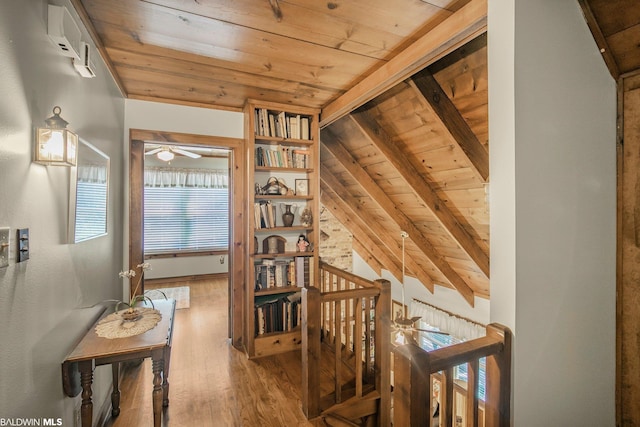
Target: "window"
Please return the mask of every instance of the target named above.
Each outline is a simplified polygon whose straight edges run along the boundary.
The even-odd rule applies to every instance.
[[[145,254],[151,254],[227,250],[229,237],[229,196],[226,171],[222,177],[223,185],[213,184],[210,175],[218,171],[183,171],[152,169],[145,169],[144,208],[144,246]],[[196,174],[207,176],[207,180],[193,180]],[[163,179],[170,175],[171,181]]]
[[[97,236],[105,234],[106,230],[106,225],[107,207],[106,205],[108,186],[106,182],[92,182],[79,179],[76,184],[76,202],[75,235],[75,242],[79,242]]]
[[[463,341],[449,335],[436,334],[423,332],[419,332],[419,346],[426,351],[430,351],[462,342]],[[478,385],[478,399],[485,401],[486,373],[486,358],[481,358],[479,362]],[[465,363],[455,367],[453,375],[455,380],[460,380],[466,383],[468,378],[468,365]],[[431,329],[437,330],[435,328],[422,321],[420,323],[420,328]]]

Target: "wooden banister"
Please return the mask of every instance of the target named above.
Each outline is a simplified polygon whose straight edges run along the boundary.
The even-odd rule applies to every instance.
[[[303,410],[307,418],[314,418],[324,414],[339,418],[346,415],[355,417],[374,415],[378,425],[385,426],[390,425],[391,394],[390,389],[390,311],[391,306],[390,283],[386,280],[370,281],[320,262],[320,282],[317,288],[302,289],[302,325],[303,393],[302,400]],[[320,396],[320,372],[323,346],[330,351],[334,360],[330,376],[333,380],[333,391],[325,396]],[[372,398],[376,401],[374,413],[370,413]],[[334,412],[330,412],[331,408],[339,408]],[[346,409],[352,403],[352,410]],[[326,369],[328,364],[321,365]]]
[[[431,411],[424,408],[432,408],[432,399],[433,393],[431,375],[442,371],[440,402],[440,409],[444,426],[454,426],[453,401],[454,390],[453,375],[453,367],[464,363],[468,364],[468,380],[466,398],[466,426],[478,426],[478,383],[479,359],[487,357],[487,364],[485,410],[485,427],[506,427],[510,425],[511,348],[512,336],[509,329],[498,324],[490,324],[484,337],[428,352],[424,351],[413,342],[394,349],[394,425],[411,426],[432,426]]]

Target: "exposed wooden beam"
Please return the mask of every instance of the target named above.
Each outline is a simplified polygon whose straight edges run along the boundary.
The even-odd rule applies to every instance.
[[[344,94],[324,108],[322,112],[320,126],[325,127],[412,75],[416,72],[450,53],[486,31],[487,25],[487,0],[471,0],[469,3],[454,13],[436,27],[353,87]]]
[[[378,125],[369,111],[362,110],[352,113],[350,117],[363,133],[378,149],[386,159],[396,170],[413,190],[416,196],[422,200],[441,225],[476,264],[486,277],[489,278],[489,257],[461,224],[420,173],[409,160],[407,156],[398,145],[393,142],[387,132]]]
[[[487,182],[489,178],[489,156],[487,151],[458,110],[428,69],[425,69],[415,75],[410,79],[409,84],[420,95],[424,98],[452,136],[454,140],[467,157],[474,171],[482,182]]]
[[[358,202],[329,170],[325,167],[321,167],[321,179],[327,187],[331,189],[340,201],[344,203],[344,209],[352,219],[352,221],[358,221],[363,231],[358,233],[352,232],[353,234],[358,236],[369,235],[376,236],[383,246],[382,251],[385,254],[391,254],[394,260],[399,261],[391,267],[396,267],[397,264],[401,265],[401,261],[399,257],[400,252],[400,248],[396,241],[389,231],[380,225],[378,221],[369,214],[367,210],[361,208]],[[413,259],[410,257],[405,260],[406,267],[429,291],[433,293],[435,283],[429,274]],[[402,283],[402,273],[400,272],[398,276],[394,274]],[[372,253],[377,256],[378,252],[372,247]],[[383,262],[383,265],[387,266],[387,262]],[[378,257],[382,262],[384,258]]]
[[[377,259],[369,250],[365,244],[361,243],[359,239],[354,235],[352,246],[353,250],[360,255],[360,256],[378,276],[381,276],[383,267],[381,263]]]
[[[617,80],[620,76],[620,71],[615,59],[605,37],[600,28],[591,8],[588,0],[577,0],[583,12],[584,17],[605,62],[613,78]]]
[[[442,255],[438,253],[434,246],[406,215],[402,212],[352,156],[350,152],[342,145],[329,129],[325,129],[323,144],[359,184],[362,188],[398,226],[409,234],[409,238],[442,274],[449,280],[452,285],[473,308],[474,304],[474,292],[458,273],[453,269]]]
[[[71,3],[78,14],[86,29],[94,43],[101,57],[108,69],[111,76],[116,84],[122,95],[125,99],[128,95],[123,83],[115,70],[115,67],[111,61],[109,56],[106,51],[106,49],[91,20],[81,0],[71,0]]]
[[[396,279],[401,280],[402,276],[402,271],[398,259],[393,257],[388,251],[380,248],[381,244],[369,236],[376,236],[363,225],[358,217],[352,214],[351,210],[348,206],[325,182],[321,182],[321,202],[342,224],[354,236],[354,240],[358,240],[360,244],[368,248],[368,253],[378,264],[382,264]]]

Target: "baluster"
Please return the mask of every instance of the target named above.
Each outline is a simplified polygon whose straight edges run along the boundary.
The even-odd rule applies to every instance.
[[[354,307],[353,309],[355,320],[354,342],[355,364],[356,397],[362,397],[362,371],[363,367],[362,352],[362,298],[356,298],[354,301]]]
[[[441,418],[444,422],[444,426],[451,427],[453,426],[453,413],[454,405],[453,394],[454,390],[453,371],[453,367],[449,367],[443,371],[440,393],[440,408]]]
[[[365,328],[365,357],[366,375],[368,376],[372,373],[371,350],[371,309],[372,311],[371,302],[372,298],[365,298],[364,304]]]
[[[479,374],[479,362],[477,358],[467,364],[467,368],[468,372],[467,379],[466,406],[466,427],[478,427],[478,402]]]
[[[335,358],[335,402],[339,404],[342,400],[341,392],[342,374],[341,364],[342,356],[342,339],[340,331],[342,322],[341,301],[337,300],[335,303],[335,325],[336,333],[334,346]]]

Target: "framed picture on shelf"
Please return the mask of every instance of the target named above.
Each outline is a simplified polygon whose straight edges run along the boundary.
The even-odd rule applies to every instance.
[[[309,194],[309,180],[307,179],[295,179],[295,194],[299,196],[308,196]]]
[[[408,313],[408,309],[406,305],[404,307],[402,303],[395,300],[392,300],[392,308],[391,313],[392,321],[398,318],[407,318]]]

